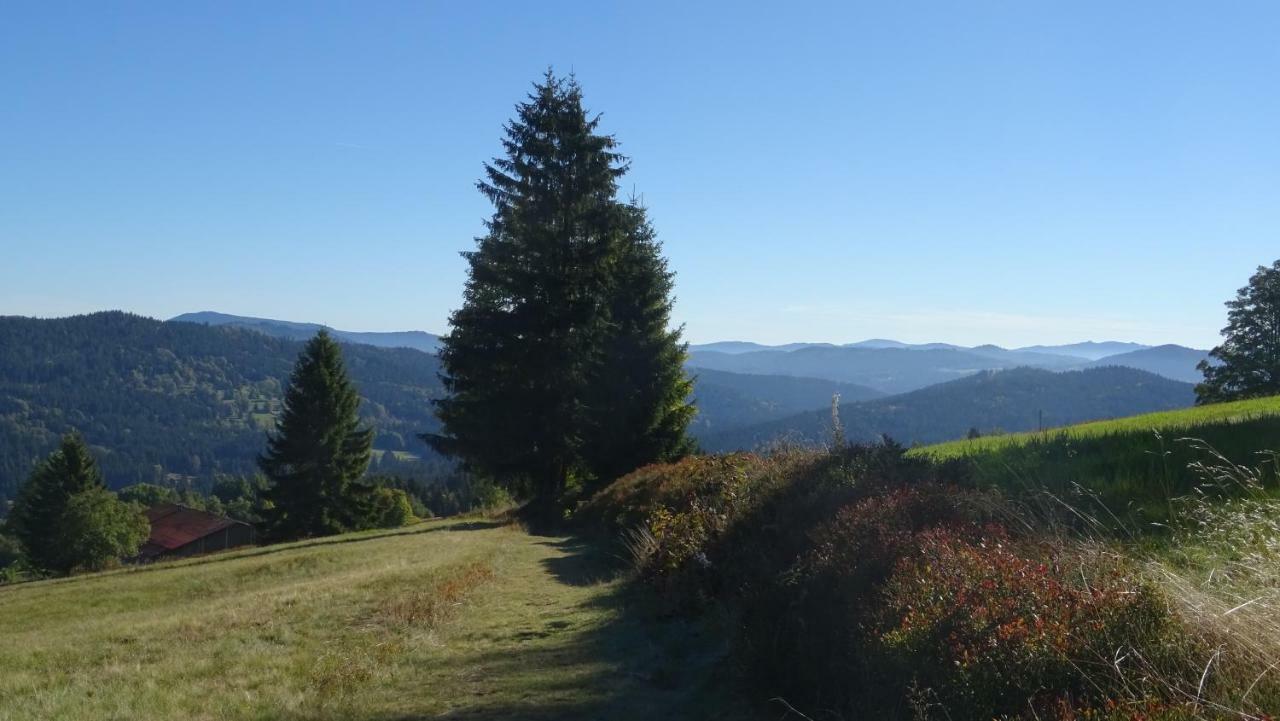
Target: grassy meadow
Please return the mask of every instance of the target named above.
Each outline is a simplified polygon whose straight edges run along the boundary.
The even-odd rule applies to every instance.
[[[719,659],[714,644],[680,622],[660,623],[620,613],[628,592],[612,565],[588,547],[565,537],[539,537],[488,520],[423,523],[397,531],[360,533],[286,545],[257,548],[154,566],[0,588],[0,719],[228,719],[593,718],[646,719],[672,714],[672,709],[727,708],[705,684]]]
[[[1080,424],[1046,431],[990,436],[968,440],[959,440],[913,449],[908,455],[937,461],[962,460],[970,463],[980,485],[1010,489],[1043,489],[1065,496],[1080,490],[1097,495],[1111,511],[1139,522],[1167,520],[1170,499],[1193,491],[1207,482],[1204,464],[1223,459],[1246,466],[1264,467],[1274,486],[1276,467],[1273,449],[1280,449],[1280,397],[1268,397]]]

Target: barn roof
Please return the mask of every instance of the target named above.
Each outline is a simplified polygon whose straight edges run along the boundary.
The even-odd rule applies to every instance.
[[[248,524],[203,511],[175,504],[167,503],[151,507],[145,513],[151,525],[151,532],[147,543],[168,550],[174,550],[199,539],[232,526]]]

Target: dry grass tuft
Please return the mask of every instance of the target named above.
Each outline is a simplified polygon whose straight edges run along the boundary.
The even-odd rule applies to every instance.
[[[487,560],[473,562],[452,571],[425,589],[413,590],[387,598],[377,607],[376,616],[382,624],[423,627],[432,631],[454,614],[470,593],[480,586],[494,579],[496,574],[491,563]]]

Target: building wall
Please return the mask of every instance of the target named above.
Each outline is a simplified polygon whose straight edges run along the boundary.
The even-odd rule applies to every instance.
[[[247,524],[236,524],[163,554],[166,558],[184,557],[214,552],[251,544],[256,540],[253,527]]]

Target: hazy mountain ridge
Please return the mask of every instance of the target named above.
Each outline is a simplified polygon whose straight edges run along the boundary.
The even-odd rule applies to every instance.
[[[1028,367],[1062,371],[1108,366],[1122,366],[1144,370],[1185,382],[1198,382],[1201,377],[1195,366],[1208,352],[1174,345],[1153,347],[1139,346],[1137,350],[1111,353],[1137,344],[1115,342],[1099,343],[1089,342],[1058,347],[1042,346],[1031,349],[1007,349],[993,345],[963,348],[934,344],[911,346],[876,340],[845,346],[815,345],[789,350],[755,350],[711,351],[694,346],[687,364],[694,368],[708,368],[730,372],[810,377],[864,385],[889,394],[909,392],[981,371]],[[1094,360],[1067,352],[1095,355],[1102,353],[1110,354]]]
[[[983,433],[1034,430],[1042,423],[1045,427],[1187,407],[1195,402],[1193,386],[1139,370],[1114,366],[1076,371],[1060,372],[1028,368],[985,372],[897,396],[840,405],[840,420],[850,441],[873,440],[884,434],[904,443],[929,443],[963,437],[971,427]],[[830,438],[831,419],[829,410],[816,410],[703,438],[703,447],[711,451],[748,449],[783,438],[813,444]]]
[[[356,343],[387,348],[410,348],[429,353],[436,353],[440,347],[440,336],[422,331],[372,332],[338,330],[318,323],[298,322],[225,314],[212,311],[202,311],[182,314],[171,319],[167,322],[195,323],[216,326],[233,326],[256,331],[270,336],[295,340],[304,340],[312,336],[321,329],[327,330],[338,340],[349,343]]]
[[[1120,366],[1140,369],[1173,379],[1189,383],[1200,383],[1203,379],[1203,374],[1195,368],[1199,362],[1209,358],[1208,351],[1167,344],[1103,358],[1091,364],[1091,367]]]

